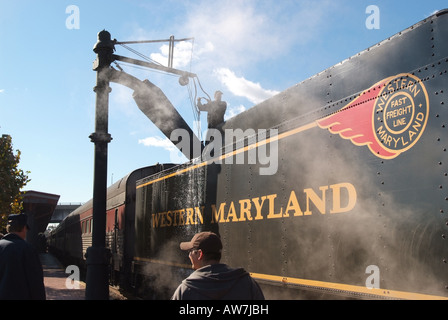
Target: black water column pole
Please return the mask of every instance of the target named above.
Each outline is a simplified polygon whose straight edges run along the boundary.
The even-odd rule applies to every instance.
[[[109,94],[110,92],[108,70],[113,59],[114,43],[109,32],[104,30],[98,33],[98,41],[92,50],[97,54],[97,58],[94,63],[93,70],[97,72],[97,82],[94,90],[96,94],[96,103],[95,132],[90,135],[91,141],[95,144],[94,159],[93,205],[93,223],[92,246],[87,249],[86,256],[87,271],[86,278],[86,300],[107,300],[109,296],[108,275],[109,269],[110,251],[105,247],[106,225],[107,176],[107,163],[108,143],[112,140],[111,136],[108,132],[108,114]]]

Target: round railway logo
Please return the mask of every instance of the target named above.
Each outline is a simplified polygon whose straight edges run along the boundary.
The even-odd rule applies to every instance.
[[[419,78],[413,75],[405,73],[397,75],[389,78],[384,82],[383,87],[375,100],[373,111],[373,128],[376,141],[382,148],[385,152],[378,152],[376,155],[382,158],[391,159],[414,146],[424,132],[427,123],[429,112],[429,101],[427,92],[425,86]]]

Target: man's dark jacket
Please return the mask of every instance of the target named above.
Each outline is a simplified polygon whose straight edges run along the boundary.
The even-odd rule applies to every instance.
[[[9,233],[0,240],[0,300],[42,300],[46,299],[45,289],[43,279],[43,273],[42,266],[37,253],[32,246],[16,234]]]
[[[180,284],[171,299],[174,300],[264,300],[264,296],[261,289],[254,279],[252,279],[248,272],[241,268],[233,269],[224,264],[212,264],[196,270]]]

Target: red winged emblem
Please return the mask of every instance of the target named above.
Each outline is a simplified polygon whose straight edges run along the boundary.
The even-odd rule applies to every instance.
[[[317,121],[318,126],[323,129],[327,129],[334,134],[338,134],[345,139],[351,140],[353,144],[360,146],[367,145],[372,153],[383,158],[395,158],[401,152],[392,152],[384,148],[382,144],[377,141],[374,130],[373,121],[373,116],[375,103],[383,88],[388,82],[390,77],[377,83],[368,89],[362,92],[357,98],[341,109],[327,117]]]

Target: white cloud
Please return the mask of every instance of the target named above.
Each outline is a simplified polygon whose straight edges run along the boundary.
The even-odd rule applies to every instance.
[[[3,93],[5,90],[6,89],[0,89],[0,93]]]
[[[247,63],[249,59],[255,62],[259,56],[265,56],[270,53],[265,50],[267,49],[259,50],[263,47],[268,46],[272,48],[277,48],[281,47],[280,38],[273,37],[271,32],[267,29],[267,22],[265,16],[261,13],[257,13],[249,2],[226,2],[219,1],[215,2],[209,2],[205,5],[200,5],[195,7],[191,7],[185,26],[189,33],[195,35],[196,39],[196,43],[199,48],[204,48],[205,44],[211,43],[215,49],[206,61],[208,63],[228,65],[232,67]]]
[[[180,16],[170,25],[170,29],[158,31],[167,34],[172,34],[172,29],[179,30],[176,38],[187,37],[194,37],[194,41],[177,42],[174,49],[174,68],[188,71],[192,60],[192,72],[198,74],[204,86],[214,81],[209,76],[212,70],[225,67],[231,70],[239,70],[239,74],[244,74],[246,70],[259,66],[260,62],[279,59],[291,54],[291,50],[301,50],[303,45],[307,45],[319,36],[322,28],[326,25],[324,22],[337,6],[332,0],[273,1],[275,0],[258,1],[254,0],[237,1],[215,0],[217,1],[196,0],[184,2],[185,14]],[[149,56],[163,65],[167,65],[169,45],[165,43]],[[137,26],[129,39],[155,39],[154,33]]]
[[[156,137],[148,137],[144,139],[139,139],[137,143],[142,144],[145,146],[152,147],[160,147],[164,149],[169,151],[174,150],[178,150],[177,149],[169,139],[155,136]]]
[[[234,72],[226,68],[220,68],[215,70],[215,73],[219,79],[227,88],[231,93],[237,96],[244,97],[255,104],[259,103],[279,93],[278,91],[265,89],[261,87],[260,83],[255,83],[246,79],[243,77],[237,77]]]
[[[306,0],[290,2],[284,1],[224,1],[218,0],[213,2],[207,1],[199,1],[189,5],[184,25],[179,26],[188,34],[195,37],[195,48],[204,48],[206,43],[212,43],[214,48],[212,53],[203,59],[202,63],[213,64],[212,69],[221,66],[226,66],[232,69],[254,65],[263,60],[277,58],[288,53],[294,45],[300,45],[307,44],[318,35],[325,19],[334,5],[331,1],[326,0],[322,1]]]

